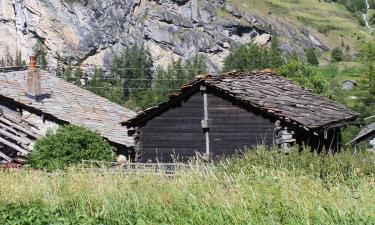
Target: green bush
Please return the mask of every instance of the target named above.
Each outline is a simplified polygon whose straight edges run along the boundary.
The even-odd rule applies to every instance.
[[[28,159],[29,164],[36,168],[52,170],[58,169],[62,169],[68,166],[79,163],[83,160],[97,160],[110,161],[115,159],[114,154],[110,145],[98,134],[85,127],[72,125],[61,126],[56,132],[48,132],[46,136],[38,139],[34,147],[34,151],[30,155]]]
[[[303,61],[294,60],[292,59],[286,64],[285,64],[278,69],[278,72],[282,75],[289,78],[294,81],[305,87],[312,89],[315,93],[323,95],[330,98],[334,98],[334,96],[331,92],[328,83],[324,78],[320,77],[317,73],[316,67],[315,67],[308,63]]]

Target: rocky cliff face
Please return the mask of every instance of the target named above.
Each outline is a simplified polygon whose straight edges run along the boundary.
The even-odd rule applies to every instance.
[[[7,48],[14,55],[17,50],[21,50],[25,58],[30,54],[37,38],[41,38],[48,49],[48,57],[52,65],[56,63],[57,59],[65,63],[99,64],[108,65],[114,55],[120,52],[127,46],[134,44],[145,45],[150,49],[157,64],[167,64],[171,59],[188,58],[198,53],[205,53],[212,69],[220,68],[223,59],[228,53],[230,48],[240,43],[246,43],[252,41],[262,44],[268,44],[273,34],[279,34],[282,39],[282,46],[285,52],[295,51],[299,54],[303,54],[303,48],[314,46],[324,50],[330,49],[327,45],[321,42],[318,36],[312,33],[306,28],[297,27],[289,21],[280,19],[271,15],[260,15],[256,12],[242,11],[224,0],[70,0],[71,4],[64,0],[0,0],[0,55],[4,55]]]

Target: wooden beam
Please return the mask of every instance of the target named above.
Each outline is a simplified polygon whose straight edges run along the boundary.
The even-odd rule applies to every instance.
[[[1,137],[0,138],[0,142],[7,146],[12,148],[17,151],[22,153],[22,154],[26,155],[30,153],[28,150],[22,148],[15,144],[14,144],[7,140]]]
[[[13,123],[10,121],[1,116],[0,117],[0,121],[9,125],[27,134],[32,137],[37,138],[38,138],[38,135],[33,132],[32,132],[25,128],[17,124]]]
[[[7,156],[7,155],[0,151],[0,157],[1,157],[7,161],[10,162],[14,161],[13,160],[13,159]]]
[[[27,145],[31,143],[31,140],[17,136],[10,133],[0,128],[0,134],[10,138],[20,143]]]
[[[8,125],[1,123],[0,124],[0,128],[2,128],[7,131],[13,133],[15,135],[22,137],[22,136],[26,136],[27,135],[23,133],[19,133],[21,132],[14,129]]]
[[[35,124],[25,120],[21,118],[17,119],[19,118],[16,118],[12,115],[8,114],[4,112],[2,114],[4,117],[5,118],[11,121],[12,122],[17,123],[15,124],[20,124],[24,122],[25,123],[28,125],[38,129],[38,126]]]

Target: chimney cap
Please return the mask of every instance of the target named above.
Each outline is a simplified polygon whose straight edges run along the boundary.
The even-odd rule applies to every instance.
[[[32,68],[36,68],[36,56],[32,55],[29,57],[30,62],[29,60],[29,67]]]

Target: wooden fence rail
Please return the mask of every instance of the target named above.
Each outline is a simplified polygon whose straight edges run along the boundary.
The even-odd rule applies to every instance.
[[[179,172],[197,171],[202,172],[207,172],[212,171],[215,167],[211,165],[190,164],[176,163],[129,163],[121,164],[114,162],[105,162],[99,161],[83,160],[82,163],[83,167],[82,169],[98,171],[105,169],[111,172],[119,172],[129,174],[144,174],[172,176]]]

